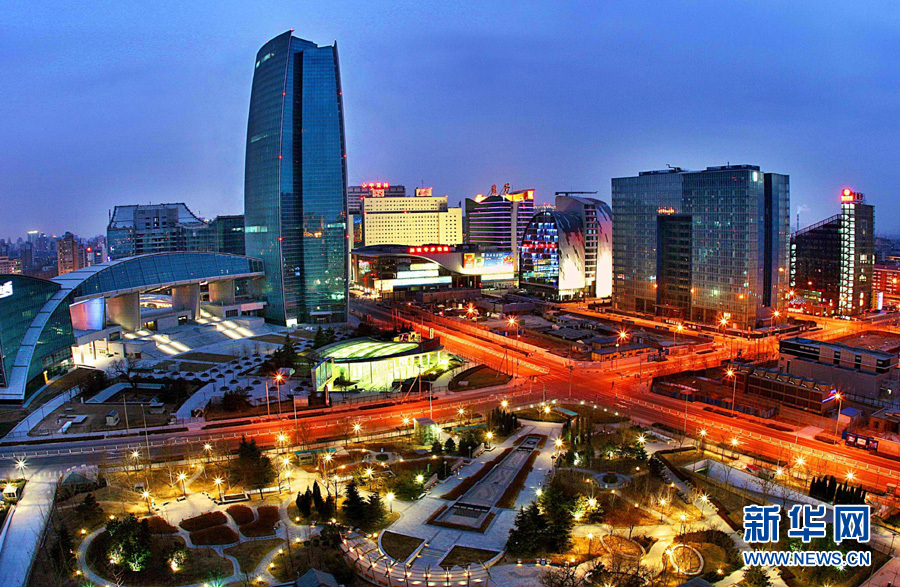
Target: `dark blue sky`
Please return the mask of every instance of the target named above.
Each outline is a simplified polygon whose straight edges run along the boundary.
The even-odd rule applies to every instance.
[[[804,226],[837,211],[838,190],[846,185],[863,192],[875,206],[878,233],[900,233],[896,175],[900,124],[900,11],[895,2],[484,2],[293,2],[219,2],[203,8],[183,2],[4,3],[0,42],[0,237],[18,236],[28,229],[93,235],[104,231],[109,209],[116,204],[182,200],[203,216],[241,212],[246,121],[255,52],[265,41],[288,29],[321,45],[339,40],[351,183],[380,179],[413,187],[423,182],[455,201],[488,190],[492,183],[536,188],[539,201],[552,201],[554,190],[595,190],[608,199],[611,178],[671,164],[694,168],[727,163],[752,163],[791,176],[793,227],[798,206]]]

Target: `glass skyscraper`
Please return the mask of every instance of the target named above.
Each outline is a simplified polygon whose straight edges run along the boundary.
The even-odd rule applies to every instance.
[[[640,173],[637,177],[616,178],[612,180],[613,218],[614,307],[623,311],[659,315],[673,319],[726,325],[730,328],[751,329],[770,321],[772,312],[783,305],[787,285],[789,210],[789,178],[785,175],[760,172],[759,167],[750,165],[728,165],[697,171],[686,171],[678,168]]]
[[[266,43],[257,54],[252,86],[247,135],[245,177],[245,238],[247,254],[264,259],[266,276],[262,294],[267,300],[266,319],[280,324],[343,322],[347,320],[347,286],[348,257],[346,196],[347,178],[343,112],[337,45],[321,46],[295,37],[288,31]]]

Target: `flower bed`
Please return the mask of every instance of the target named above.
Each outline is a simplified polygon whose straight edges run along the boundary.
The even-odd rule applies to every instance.
[[[229,527],[225,525],[218,525],[195,531],[190,533],[190,538],[193,544],[199,546],[208,546],[232,544],[239,540],[237,533]]]
[[[205,513],[195,517],[185,519],[179,524],[183,529],[189,532],[193,532],[210,528],[227,523],[227,518],[224,513],[217,511]]]
[[[177,532],[177,528],[168,523],[162,518],[158,516],[154,516],[147,519],[149,530],[151,534],[172,534]]]
[[[240,526],[240,530],[243,535],[247,537],[258,537],[274,535],[275,524],[280,520],[280,514],[277,506],[260,506],[257,510],[257,520]]]
[[[226,510],[238,526],[249,524],[254,521],[254,514],[252,509],[245,505],[230,505]]]

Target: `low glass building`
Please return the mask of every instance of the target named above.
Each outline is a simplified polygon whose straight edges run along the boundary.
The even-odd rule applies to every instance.
[[[447,357],[438,339],[427,339],[420,342],[410,340],[380,341],[368,338],[359,338],[334,343],[317,349],[314,354],[317,361],[334,360],[333,374],[335,378],[334,389],[358,387],[368,390],[391,391],[394,382],[416,377],[425,372],[440,365]]]

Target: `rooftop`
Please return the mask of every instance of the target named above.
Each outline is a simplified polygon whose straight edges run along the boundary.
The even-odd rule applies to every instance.
[[[318,349],[314,352],[321,358],[332,358],[338,361],[350,361],[364,359],[374,359],[391,357],[417,350],[420,346],[416,343],[402,342],[389,342],[377,341],[367,338],[353,339],[334,343]]]

